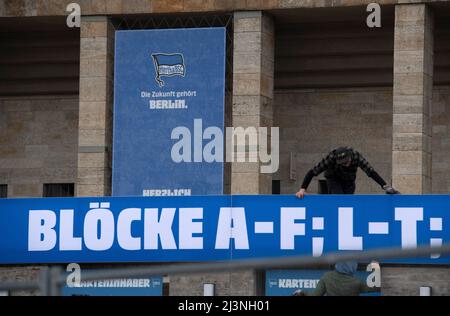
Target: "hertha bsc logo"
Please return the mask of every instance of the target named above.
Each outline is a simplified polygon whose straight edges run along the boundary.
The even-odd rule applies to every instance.
[[[182,54],[176,53],[172,54],[160,53],[151,55],[154,63],[156,75],[155,79],[160,87],[163,87],[165,84],[161,77],[165,76],[168,77],[176,76],[180,76],[184,77],[186,68],[184,62],[184,58]]]

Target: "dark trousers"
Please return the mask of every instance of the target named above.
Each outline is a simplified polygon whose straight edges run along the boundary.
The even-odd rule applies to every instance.
[[[344,181],[331,178],[327,178],[328,193],[331,194],[354,194],[356,186],[354,181]]]

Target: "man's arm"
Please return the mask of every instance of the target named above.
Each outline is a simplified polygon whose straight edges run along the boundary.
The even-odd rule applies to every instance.
[[[358,166],[371,178],[377,183],[378,183],[383,190],[388,194],[397,194],[401,192],[399,192],[389,185],[384,180],[375,170],[363,156],[359,152],[355,151],[356,158],[358,159]]]
[[[355,151],[356,159],[358,159],[358,166],[371,178],[380,185],[381,188],[388,194],[398,194],[399,192],[385,182],[383,178],[379,175],[369,163],[360,153]]]
[[[359,152],[355,151],[355,155],[358,162],[358,165],[365,173],[382,187],[386,185],[386,183],[383,178],[379,175],[369,163]]]
[[[297,191],[296,197],[303,198],[306,191],[308,187],[314,176],[316,176],[320,174],[327,169],[329,165],[333,163],[334,159],[335,159],[331,152],[310,170],[309,170],[305,176],[300,189],[298,193]]]
[[[315,174],[313,170],[314,169],[310,169],[305,176],[301,186],[301,189],[307,189],[310,183],[315,175]]]

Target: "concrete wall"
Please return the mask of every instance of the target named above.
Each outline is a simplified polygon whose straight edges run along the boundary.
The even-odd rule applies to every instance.
[[[359,89],[328,89],[285,91],[275,91],[274,106],[275,126],[280,126],[280,170],[273,178],[281,180],[281,194],[292,194],[298,190],[307,171],[311,168],[332,149],[346,145],[351,146],[361,152],[387,182],[390,182],[391,169],[392,131],[392,88],[363,88]],[[359,170],[357,181],[357,193],[382,193],[378,185],[363,172]],[[296,153],[296,163],[297,181],[289,180],[289,172],[290,152]],[[315,178],[308,189],[312,193],[318,193],[318,179],[324,179],[323,174]]]
[[[233,126],[247,127],[272,126],[273,118],[272,101],[273,97],[274,29],[273,18],[269,15],[264,14],[260,11],[254,12],[234,12],[233,81],[232,110],[231,117]],[[203,283],[215,283],[217,287],[217,295],[256,295],[262,281],[253,270],[241,271],[243,272],[184,276],[171,276],[170,295],[203,295]],[[234,162],[231,165],[231,194],[270,194],[271,188],[271,174],[261,174],[259,162],[238,163]],[[253,155],[257,153],[255,144],[250,144],[249,148],[236,148],[240,154]]]
[[[8,185],[8,197],[42,197],[43,183],[75,183],[76,179],[77,150],[78,142],[78,97],[64,97],[42,97],[4,98],[0,99],[0,183]]]
[[[403,5],[395,7],[394,64],[393,107],[393,150],[392,155],[393,185],[401,192],[409,194],[428,194],[432,192],[431,169],[431,138],[432,134],[431,123],[432,90],[433,86],[434,34],[434,13],[429,6],[419,5]]]
[[[281,91],[276,91],[274,99],[274,125],[280,127],[280,170],[273,178],[281,181],[281,194],[291,194],[298,190],[307,171],[333,148],[343,145],[352,146],[363,154],[386,181],[390,183],[391,175],[392,121],[392,88],[362,88],[360,89],[332,89]],[[432,117],[433,127],[433,141],[432,169],[433,175],[432,192],[439,194],[450,194],[450,86],[438,86],[433,89]],[[369,178],[360,169],[357,180],[358,185],[356,193],[363,194],[382,194],[378,185]],[[297,182],[289,179],[289,152],[296,152]],[[318,179],[324,179],[323,174],[313,180],[309,188],[310,193],[318,193]]]
[[[388,296],[419,296],[419,288],[422,286],[432,286],[432,296],[449,295],[450,291],[450,267],[436,267],[432,268],[426,267],[382,267],[381,272],[381,294]]]
[[[245,10],[295,9],[293,8],[313,8],[344,7],[368,4],[373,0],[264,0],[77,0],[81,6],[84,14],[88,15],[105,14],[126,14],[149,13],[197,12]],[[65,8],[73,0],[0,0],[0,16],[35,16],[58,15],[66,15]],[[385,4],[408,3],[436,3],[436,0],[380,0],[376,3]]]
[[[203,284],[207,283],[211,283],[215,284],[215,295],[220,296],[242,296],[257,295],[256,284],[256,271],[240,271],[233,273],[205,273],[200,275],[196,274],[193,274],[181,276],[171,276],[169,289],[170,293],[170,296],[203,296]]]
[[[351,11],[342,17],[349,20],[335,21],[329,16],[325,17],[318,14],[309,17],[303,16],[286,18],[282,17],[276,19],[275,68],[275,90],[291,89],[326,88],[384,87],[393,85],[393,66],[394,34],[393,24],[394,15],[391,7],[383,8],[383,27],[374,29],[366,27],[361,27],[361,17],[366,15],[363,7],[358,10]]]
[[[438,86],[433,89],[432,118],[432,129],[433,133],[432,138],[432,192],[438,194],[450,194],[450,86]]]
[[[77,95],[79,87],[79,51],[80,41],[79,28],[67,28],[66,21],[63,17],[53,17],[37,18],[25,18],[15,22],[13,18],[8,19],[0,18],[0,96],[49,95]]]
[[[6,266],[4,267],[0,267],[0,283],[5,282],[17,281],[18,282],[33,282],[39,280],[40,266],[21,266],[23,267],[15,266]],[[26,291],[10,291],[9,295],[18,295],[22,296],[23,295],[32,296],[39,295],[39,290],[28,290]]]
[[[80,120],[78,128],[78,164],[76,196],[111,196],[112,134],[113,82],[114,29],[106,16],[99,17],[83,17],[81,22],[80,43],[80,71],[79,112]]]
[[[242,0],[232,1],[209,0],[81,0],[82,14],[100,16],[83,18],[81,36],[80,107],[76,96],[54,97],[0,98],[0,183],[10,183],[9,196],[41,196],[43,182],[78,182],[78,195],[103,195],[108,192],[109,136],[110,83],[112,76],[112,46],[111,25],[103,15],[144,13],[257,10],[361,5],[363,1],[353,0],[303,0]],[[281,166],[274,178],[281,180],[281,193],[292,194],[297,190],[306,171],[330,150],[339,145],[350,145],[361,151],[385,179],[390,183],[392,163],[393,90],[391,86],[391,55],[394,30],[389,29],[385,33],[377,35],[365,47],[360,40],[355,39],[357,46],[371,53],[373,47],[381,49],[383,54],[378,61],[368,64],[374,69],[382,68],[382,76],[366,77],[362,88],[355,88],[355,82],[361,83],[361,78],[352,75],[367,66],[366,60],[356,60],[350,56],[347,64],[354,67],[353,73],[347,75],[347,88],[333,89],[335,83],[343,82],[341,60],[305,59],[305,55],[284,65],[289,71],[292,64],[298,66],[298,72],[316,70],[321,77],[313,83],[311,76],[295,81],[289,80],[283,88],[295,86],[296,90],[277,90],[273,101],[273,126],[281,126]],[[272,85],[277,86],[277,75],[273,78],[273,53],[273,32],[263,28],[273,23],[261,24],[261,17],[270,17],[260,13],[252,18],[245,12],[235,31],[235,41],[233,117],[234,125],[263,125],[272,121],[265,111],[267,106],[272,110]],[[438,87],[433,90],[433,193],[450,193],[450,164],[447,159],[450,142],[450,87]],[[258,279],[254,270],[236,273],[212,274],[171,277],[171,295],[202,295],[203,283],[216,282],[218,295],[251,295],[257,293]],[[448,294],[448,269],[421,267],[384,267],[383,272],[383,295],[417,294],[419,285],[433,285],[433,294]],[[68,0],[0,0],[0,16],[65,16]],[[233,193],[263,193],[269,189],[270,179],[262,179],[256,169],[233,167],[234,177],[230,185]],[[303,47],[310,49],[315,57],[326,45],[352,54],[354,46],[345,44],[341,46],[331,45],[328,39],[322,39],[317,47],[311,44],[311,30],[302,35],[303,43],[292,46],[292,39],[285,39],[286,49],[296,47],[300,54]],[[22,280],[37,278],[38,267],[0,267],[0,281],[6,278]],[[376,184],[359,172],[357,193],[382,193]],[[289,152],[296,152],[297,181],[289,180]],[[344,8],[339,11],[322,11],[326,14],[316,22],[320,27],[327,18],[343,12]],[[446,66],[447,46],[437,46],[444,54],[437,64]],[[54,87],[48,83],[37,89],[39,93],[52,93]],[[397,40],[407,39],[411,32],[399,33]],[[294,20],[299,11],[285,10],[285,18],[291,13]],[[310,185],[310,192],[317,192],[317,179]],[[66,93],[72,92],[79,86],[71,84],[71,89],[60,89]],[[413,59],[405,59],[404,67],[415,63]],[[98,117],[102,126],[90,126]],[[18,84],[20,94],[29,90]],[[283,63],[274,67],[283,73]],[[330,79],[330,68],[335,69],[335,76]],[[318,29],[316,36],[321,37],[324,30]],[[76,67],[69,80],[77,76]],[[348,36],[339,30],[337,37]],[[423,33],[416,32],[419,38],[424,38]],[[80,168],[77,175],[77,154]],[[383,4],[400,2],[387,0]],[[368,35],[357,33],[356,38]],[[417,86],[424,85],[417,79]],[[247,57],[253,62],[246,64]],[[304,82],[313,84],[305,87]],[[308,15],[314,10],[302,13]],[[370,54],[367,59],[374,60]],[[20,24],[27,30],[27,25]]]

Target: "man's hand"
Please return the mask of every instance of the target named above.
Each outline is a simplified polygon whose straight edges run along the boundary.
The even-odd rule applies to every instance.
[[[302,188],[303,189],[301,189],[296,193],[296,197],[301,199],[304,198],[305,194],[306,194],[306,190]]]
[[[384,191],[385,189],[386,194],[399,194],[401,193],[392,187],[393,186],[386,185],[384,186],[383,187]]]
[[[295,291],[292,295],[293,296],[305,296],[305,293],[301,290],[299,289]]]

